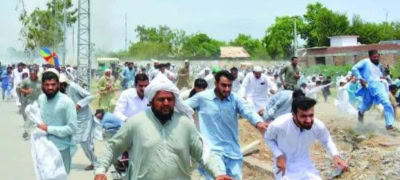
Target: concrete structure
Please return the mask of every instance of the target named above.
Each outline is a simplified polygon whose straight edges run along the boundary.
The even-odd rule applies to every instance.
[[[220,54],[221,52],[220,58],[223,59],[249,59],[250,57],[249,53],[242,47],[220,47]]]
[[[357,38],[360,36],[332,36],[334,37],[329,37],[330,41],[330,46],[333,47],[338,47],[353,46],[357,46],[359,44]]]
[[[313,48],[303,49],[299,51],[299,57],[302,64],[306,66],[310,66],[318,64],[327,65],[340,65],[353,64],[363,59],[368,57],[368,50],[377,49],[381,55],[381,62],[385,65],[395,65],[400,59],[400,44],[370,44],[368,45],[349,46],[341,47],[317,47]]]

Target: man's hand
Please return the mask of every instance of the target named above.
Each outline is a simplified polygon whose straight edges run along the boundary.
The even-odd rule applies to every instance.
[[[337,155],[333,157],[333,161],[336,168],[341,169],[345,170],[343,171],[348,171],[349,167],[349,165]]]
[[[46,132],[47,132],[48,128],[49,127],[45,124],[39,124],[38,127],[39,128]]]
[[[108,83],[107,82],[105,89],[107,90],[111,89],[112,85]]]
[[[258,114],[262,117],[264,115],[265,109],[262,109],[258,111]]]
[[[260,122],[256,124],[256,128],[260,131],[261,134],[264,134],[268,127],[269,123],[264,122]]]
[[[361,86],[365,88],[366,86],[367,85],[365,80],[364,79],[360,79],[360,82]]]
[[[94,180],[107,180],[107,176],[106,178],[105,174],[99,174],[95,176]]]
[[[221,176],[217,176],[216,179],[217,180],[234,180],[234,179],[226,175],[219,175]]]
[[[283,83],[282,81],[282,85],[285,89],[287,87],[287,83],[284,81]]]
[[[81,109],[82,107],[78,104],[76,104],[76,109],[77,111]]]
[[[285,155],[282,155],[278,157],[277,160],[277,164],[278,172],[275,174],[279,175],[277,174],[282,173],[282,176],[284,176],[286,171],[286,160],[284,156]]]

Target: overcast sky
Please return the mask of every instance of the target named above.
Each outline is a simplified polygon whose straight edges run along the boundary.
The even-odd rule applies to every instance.
[[[202,0],[92,0],[91,18],[92,22],[92,40],[96,45],[96,47],[111,51],[120,50],[124,48],[125,26],[124,17],[126,13],[128,17],[128,38],[131,42],[136,40],[134,30],[137,25],[155,26],[162,25],[166,25],[175,29],[183,29],[189,33],[202,32],[207,34],[216,39],[227,41],[234,39],[240,33],[245,33],[257,38],[263,37],[268,26],[272,24],[277,16],[304,15],[308,3],[319,2],[314,0]],[[321,3],[328,8],[338,12],[345,13],[350,17],[356,14],[360,15],[365,21],[380,22],[385,21],[387,15],[388,21],[400,21],[400,0],[382,0],[378,1],[372,0],[322,0]],[[2,25],[0,29],[0,53],[5,51],[9,47],[14,47],[21,51],[23,46],[19,38],[19,33],[21,25],[18,19],[20,11],[16,10],[20,0],[2,0],[2,4],[0,7],[0,21]],[[36,7],[43,7],[48,0],[24,0],[26,8],[30,13]],[[72,30],[69,30],[68,42],[69,54],[72,52]],[[73,4],[77,5],[78,0],[73,0]]]

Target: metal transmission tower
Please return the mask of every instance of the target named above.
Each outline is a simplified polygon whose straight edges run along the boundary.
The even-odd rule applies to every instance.
[[[90,89],[91,77],[91,49],[90,26],[90,0],[79,0],[78,9],[78,51],[77,56],[78,74],[78,78],[81,83],[79,83],[88,89]]]

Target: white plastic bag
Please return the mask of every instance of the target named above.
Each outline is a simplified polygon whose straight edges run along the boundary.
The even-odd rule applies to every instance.
[[[67,180],[68,175],[66,173],[61,154],[57,147],[52,142],[48,140],[46,136],[46,132],[38,128],[36,128],[31,135],[31,150],[35,172],[36,174],[37,180]],[[34,123],[38,124],[42,123],[42,121],[38,104],[36,102],[31,105],[27,106],[25,111],[27,115],[30,120],[34,121]]]

